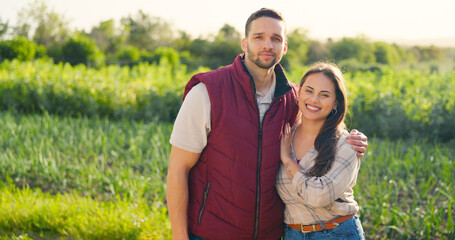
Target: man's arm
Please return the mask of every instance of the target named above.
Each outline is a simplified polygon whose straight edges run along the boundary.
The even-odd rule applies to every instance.
[[[357,157],[359,158],[364,156],[366,152],[366,150],[368,146],[368,141],[367,136],[360,132],[355,129],[353,129],[350,133],[350,134],[347,138],[347,143],[351,144],[353,149],[357,151]]]
[[[188,178],[189,172],[199,159],[200,153],[194,153],[172,146],[170,154],[167,178],[167,204],[173,237],[174,240],[188,240],[187,208],[189,196],[188,189]]]

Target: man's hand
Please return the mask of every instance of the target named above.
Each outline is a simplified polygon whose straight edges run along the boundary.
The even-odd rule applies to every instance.
[[[362,157],[365,155],[367,147],[368,147],[368,141],[367,136],[355,129],[353,129],[350,134],[347,138],[347,142],[352,145],[352,148],[357,151],[357,157]]]

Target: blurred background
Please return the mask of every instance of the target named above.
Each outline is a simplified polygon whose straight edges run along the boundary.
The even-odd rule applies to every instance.
[[[172,239],[166,205],[166,177],[170,147],[169,140],[174,120],[181,105],[184,86],[193,75],[230,64],[241,51],[240,42],[244,35],[244,24],[251,13],[263,7],[274,8],[282,13],[287,23],[288,51],[281,62],[290,81],[297,83],[312,63],[327,60],[340,66],[348,85],[349,111],[346,121],[348,128],[356,128],[368,136],[369,144],[354,191],[360,206],[360,217],[368,239],[455,239],[455,120],[455,2],[446,0],[423,1],[419,0],[274,1],[146,0],[13,0],[0,0],[0,240],[21,239]]]

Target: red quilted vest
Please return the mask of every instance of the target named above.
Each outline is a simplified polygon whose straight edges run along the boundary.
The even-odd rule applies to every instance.
[[[275,67],[276,79],[276,86],[275,95],[270,108],[266,113],[261,128],[259,118],[259,114],[252,80],[242,61],[244,54],[240,54],[232,64],[222,68],[193,76],[186,87],[184,97],[193,86],[202,81],[206,85],[211,103],[211,130],[206,147],[201,154],[199,161],[190,172],[189,179],[189,194],[188,221],[190,233],[206,239],[228,240],[247,239],[279,239],[283,232],[283,210],[284,206],[275,188],[275,176],[280,163],[280,141],[281,131],[285,123],[295,121],[298,109],[296,103],[296,86],[288,82],[282,68],[279,64]]]

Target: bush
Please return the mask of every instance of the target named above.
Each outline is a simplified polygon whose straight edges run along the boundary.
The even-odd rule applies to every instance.
[[[131,66],[135,65],[139,62],[141,55],[141,54],[138,48],[134,47],[135,46],[127,45],[129,46],[125,46],[120,49],[116,56],[116,58],[118,62],[121,66],[125,66],[126,65]]]
[[[94,41],[87,37],[79,36],[71,38],[63,44],[62,49],[63,60],[71,64],[71,65],[84,64],[88,66],[99,67],[104,65],[104,55],[99,50]]]
[[[9,60],[13,59],[17,59],[22,61],[26,61],[34,59],[36,55],[37,49],[40,55],[44,54],[43,53],[43,47],[38,47],[36,43],[27,39],[28,38],[18,36],[11,40],[3,41],[0,42],[0,60],[9,59]]]

